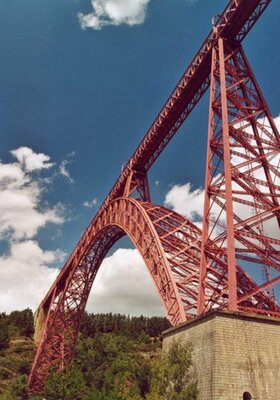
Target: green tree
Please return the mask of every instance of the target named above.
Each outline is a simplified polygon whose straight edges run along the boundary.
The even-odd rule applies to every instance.
[[[192,347],[188,344],[183,344],[177,341],[173,341],[168,351],[162,355],[161,360],[156,361],[152,370],[152,381],[151,390],[146,400],[196,400],[198,395],[197,384],[192,363]]]
[[[114,395],[108,394],[103,393],[105,392],[101,392],[94,388],[93,388],[86,398],[84,399],[87,400],[116,400],[116,396],[115,398]]]
[[[16,377],[11,383],[10,391],[13,399],[15,400],[17,399],[22,400],[26,400],[29,398],[27,382],[27,376],[25,375],[21,375],[23,376]]]
[[[87,393],[87,391],[84,379],[81,371],[77,366],[73,364],[61,371],[57,371],[52,373],[49,377],[46,382],[45,389],[44,393],[47,400],[85,400]]]
[[[143,399],[149,388],[150,370],[148,366],[148,362],[139,352],[139,342],[129,339],[125,336],[105,333],[96,335],[95,338],[80,338],[75,359],[75,362],[79,367],[83,373],[87,387],[95,393],[95,398],[91,393],[90,398],[104,400],[132,400]]]
[[[138,317],[131,317],[119,314],[114,314],[110,313],[106,314],[92,314],[84,313],[82,320],[80,329],[82,334],[86,337],[94,337],[100,333],[113,333],[129,337],[137,340],[141,334],[146,334],[153,337],[159,336],[163,331],[170,327],[170,323],[166,318],[160,317],[152,317],[150,318],[142,316]]]
[[[0,317],[0,350],[3,350],[7,348],[9,344],[9,336],[7,322],[5,318],[1,316]]]
[[[23,336],[32,337],[34,332],[33,314],[31,310],[29,309],[24,309],[26,310],[18,311],[14,311],[10,313],[8,320],[9,320],[9,324],[11,327],[17,328],[18,332],[18,334]]]
[[[0,396],[0,400],[14,400],[14,399],[13,395],[9,392],[3,392],[5,393],[1,393]]]

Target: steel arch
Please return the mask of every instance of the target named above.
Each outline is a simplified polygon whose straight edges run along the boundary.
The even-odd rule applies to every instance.
[[[37,313],[37,341],[40,335],[40,340],[29,380],[29,386],[35,392],[40,392],[50,369],[54,367],[63,368],[71,359],[74,353],[80,322],[92,284],[101,263],[107,252],[115,242],[125,234],[129,236],[144,259],[163,301],[172,324],[177,324],[186,320],[186,315],[179,291],[163,246],[154,224],[148,213],[156,208],[148,203],[143,203],[131,198],[120,198],[111,202],[95,221],[90,225],[81,239],[79,245],[80,253],[73,253],[41,304]],[[170,219],[170,211],[157,206],[163,215],[168,214]]]
[[[95,277],[100,265],[106,254],[113,244],[124,235],[128,235],[142,256],[166,308],[167,314],[172,324],[176,325],[185,321],[196,314],[198,298],[202,232],[197,226],[178,214],[163,207],[131,198],[120,198],[111,202],[98,218],[92,222],[81,239],[78,248],[84,251],[79,253],[73,253],[40,306],[37,318],[37,335],[41,329],[40,340],[30,377],[29,384],[32,391],[38,392],[42,390],[45,379],[51,368],[62,368],[70,362],[74,353],[81,318]],[[205,287],[207,309],[224,308],[228,306],[227,278],[227,266],[224,260],[225,254],[213,244],[212,252],[208,252],[207,257],[209,261],[209,272],[206,280]],[[263,293],[259,293],[254,296],[250,295],[248,301],[242,305],[261,311],[267,310],[275,310],[275,303]],[[242,269],[237,266],[240,296],[254,292],[256,285]]]

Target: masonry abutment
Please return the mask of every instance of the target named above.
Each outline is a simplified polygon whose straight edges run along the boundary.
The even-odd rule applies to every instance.
[[[164,332],[163,351],[168,349],[174,339],[184,343],[191,343],[193,350],[193,362],[198,383],[199,394],[198,400],[245,400],[249,399],[264,400],[280,400],[280,319],[265,317],[236,312],[223,312],[211,312]]]
[[[40,307],[36,312],[34,316],[34,340],[37,345],[39,344],[42,337],[42,335],[46,318],[46,314],[44,308]]]

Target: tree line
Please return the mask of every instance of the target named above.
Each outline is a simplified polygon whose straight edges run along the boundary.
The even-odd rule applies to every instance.
[[[162,317],[137,317],[118,314],[95,314],[85,313],[82,319],[75,358],[71,364],[62,371],[53,370],[47,380],[42,396],[33,396],[28,392],[27,381],[34,355],[35,347],[32,337],[33,333],[33,315],[31,310],[14,311],[10,315],[0,314],[0,400],[110,400],[197,400],[197,387],[191,364],[191,347],[175,342],[166,354],[161,354],[161,336],[163,331],[170,327],[168,320]]]
[[[5,313],[0,313],[0,350],[7,348],[9,344],[10,338],[17,336],[22,336],[31,338],[34,333],[34,329],[33,314],[30,309],[26,309],[22,311],[13,311],[8,315]]]
[[[104,314],[91,314],[86,312],[83,317],[81,324],[80,331],[86,337],[93,337],[99,333],[111,333],[123,335],[132,339],[137,338],[141,335],[147,335],[150,337],[159,337],[164,330],[168,329],[171,325],[167,318],[163,317],[146,317],[142,316],[138,317],[132,316],[132,317],[120,314],[114,314],[110,313]]]

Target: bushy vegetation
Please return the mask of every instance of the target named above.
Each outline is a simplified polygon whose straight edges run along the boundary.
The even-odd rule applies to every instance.
[[[9,315],[0,314],[0,400],[34,399],[60,400],[196,400],[196,384],[193,376],[191,364],[191,349],[175,342],[168,353],[161,357],[161,332],[171,326],[166,318],[154,317],[128,317],[123,315],[103,314],[94,315],[86,313],[82,321],[76,355],[71,365],[61,371],[53,371],[46,383],[44,397],[29,396],[27,389],[27,379],[34,356],[35,346],[32,339],[33,331],[33,318],[31,310],[25,310],[21,312],[14,312]]]
[[[35,346],[32,339],[34,331],[33,326],[33,314],[31,310],[27,309],[22,311],[15,311],[7,315],[4,313],[0,314],[0,399],[3,400],[28,399],[28,395],[26,383],[35,351]]]
[[[129,338],[138,340],[141,335],[147,335],[150,337],[159,337],[163,331],[170,327],[170,323],[166,318],[160,317],[146,317],[142,316],[138,317],[131,317],[119,314],[97,314],[97,315],[85,313],[80,328],[82,334],[86,337],[93,337],[99,333],[110,333],[119,334]]]
[[[18,336],[22,336],[31,338],[34,332],[33,323],[33,312],[29,309],[21,311],[15,311],[6,316],[5,312],[0,314],[0,351],[8,347],[9,342],[10,338],[13,338]]]

